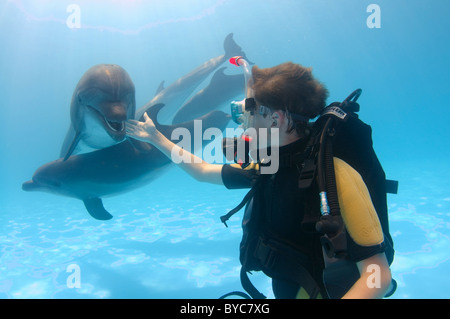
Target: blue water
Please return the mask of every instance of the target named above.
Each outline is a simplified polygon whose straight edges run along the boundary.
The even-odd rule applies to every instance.
[[[104,199],[105,206],[115,217],[105,223],[92,219],[87,213],[81,201],[49,194],[22,192],[21,185],[43,164],[56,159],[70,122],[69,113],[70,100],[77,82],[88,68],[99,63],[115,63],[125,68],[134,81],[138,108],[150,100],[162,80],[171,83],[209,59],[223,54],[222,41],[230,31],[252,61],[263,68],[290,61],[313,67],[313,72],[330,90],[330,102],[343,99],[354,89],[362,87],[360,117],[372,126],[375,148],[389,178],[400,180],[399,195],[388,195],[392,232],[397,254],[391,270],[399,285],[394,298],[449,298],[450,276],[450,185],[448,105],[450,98],[449,2],[445,0],[421,1],[307,0],[255,1],[251,0],[95,1],[2,0],[0,4],[0,88],[1,114],[0,136],[2,148],[0,159],[0,298],[215,298],[232,290],[240,289],[238,247],[241,236],[240,215],[233,216],[226,229],[218,218],[240,202],[245,192],[197,183],[176,166],[147,186],[119,196]],[[80,7],[81,29],[70,29],[66,24],[68,6],[74,3]],[[381,28],[369,28],[366,21],[370,14],[365,9],[374,2],[381,8]],[[81,288],[69,288],[67,266],[79,265]],[[257,273],[255,283],[262,292],[271,297],[270,280]]]

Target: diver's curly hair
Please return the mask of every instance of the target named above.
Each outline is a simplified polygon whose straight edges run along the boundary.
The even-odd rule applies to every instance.
[[[263,105],[275,110],[287,111],[288,113],[298,114],[312,119],[319,115],[326,104],[326,100],[328,96],[328,91],[325,86],[313,77],[311,69],[291,62],[287,62],[274,67],[261,69],[253,65],[252,72],[254,96],[256,100]],[[301,123],[297,120],[293,119],[294,123],[293,127],[300,133],[301,127],[305,128],[305,122]]]

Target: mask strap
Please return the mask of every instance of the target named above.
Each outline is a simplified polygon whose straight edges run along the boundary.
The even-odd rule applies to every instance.
[[[293,120],[305,122],[309,122],[309,117],[294,113],[292,113],[288,112],[288,113],[291,117]]]

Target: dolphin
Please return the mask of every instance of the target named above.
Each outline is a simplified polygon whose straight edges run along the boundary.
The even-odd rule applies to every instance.
[[[52,162],[45,164],[37,169],[31,180],[23,183],[22,188],[26,191],[45,191],[82,200],[91,216],[97,219],[106,220],[112,218],[111,214],[106,211],[103,205],[102,198],[130,191],[154,180],[172,163],[158,150],[149,144],[129,138],[121,142],[112,142],[112,146],[103,147],[101,143],[93,144],[89,147],[99,148],[91,153],[79,152],[80,144],[87,144],[88,139],[83,140],[82,130],[77,130],[73,124],[64,142],[62,153],[64,157]],[[228,58],[237,55],[246,56],[232,38],[233,34],[229,34],[224,41],[225,54],[210,60],[166,88],[161,85],[155,97],[136,112],[134,119],[141,120],[143,113],[147,112],[162,133],[169,138],[173,129],[183,127],[187,128],[193,137],[193,120],[184,120],[180,117],[177,121],[182,123],[171,125],[160,124],[160,110],[167,113],[165,117],[169,122],[163,124],[170,124],[174,114],[198,86]],[[225,102],[235,89],[230,89],[227,85],[235,86],[236,78],[225,76],[222,69],[215,73],[220,80],[212,78],[210,87],[198,93],[191,101],[203,101],[191,109],[199,114],[203,114],[210,110],[217,110],[220,105]],[[219,111],[213,111],[201,117],[203,131],[211,127],[224,129],[230,118],[229,114]],[[104,117],[108,124],[118,131],[122,128],[122,121],[114,121]],[[216,91],[218,95],[214,96],[206,93],[213,91],[213,87],[222,87],[222,91]],[[96,116],[90,116],[87,124],[93,124]],[[97,132],[101,131],[101,126],[97,124]],[[88,112],[99,115],[89,108]],[[134,102],[134,88],[131,92]],[[187,108],[194,104],[187,102]],[[133,117],[127,113],[127,119]],[[94,92],[93,98],[98,97]],[[162,108],[162,103],[167,105]]]
[[[63,144],[60,155],[65,161],[73,154],[89,151],[93,149],[100,149],[108,147],[123,141],[126,137],[125,126],[125,121],[134,118],[136,108],[135,97],[135,87],[129,75],[122,67],[112,64],[100,64],[94,66],[87,70],[79,81],[73,93],[70,109],[71,124]]]
[[[154,98],[145,105],[136,111],[135,119],[140,119],[145,111],[150,107],[161,103],[166,105],[158,115],[158,120],[164,124],[172,124],[173,117],[176,112],[185,102],[198,86],[214,71],[227,60],[232,57],[238,55],[246,57],[239,44],[238,46],[233,39],[233,33],[229,33],[226,37],[223,44],[225,53],[223,55],[210,59],[186,75],[176,81],[166,88],[164,88],[164,82],[162,82]],[[227,81],[223,82],[224,87],[222,92],[215,98],[224,101],[223,92],[228,96],[228,91],[226,87]],[[183,121],[180,115],[177,120],[178,122]],[[245,86],[243,82],[241,90],[244,90]],[[203,108],[204,110],[209,105],[204,105]],[[231,80],[233,78],[227,78]]]
[[[127,192],[147,184],[155,179],[168,168],[172,162],[160,151],[152,145],[131,138],[113,146],[88,153],[73,155],[66,160],[62,158],[45,164],[36,170],[31,180],[23,183],[22,189],[26,191],[43,191],[75,198],[82,200],[89,214],[97,220],[107,220],[113,217],[103,206],[102,197],[111,196]],[[174,129],[183,127],[190,131],[192,140],[194,137],[194,121],[173,125],[162,125],[157,122],[156,116],[163,104],[159,104],[152,107],[148,112],[160,132],[170,139]],[[213,111],[197,119],[202,121],[202,134],[206,129],[213,127],[224,130],[231,116],[220,111]],[[195,146],[195,142],[190,144]]]
[[[204,111],[205,105],[216,99],[227,102],[228,108],[231,100],[240,94],[244,94],[245,82],[245,78],[243,74],[227,75],[223,72],[227,67],[222,67],[215,72],[208,86],[198,92],[191,98],[178,110],[173,119],[173,124],[179,123],[190,120],[202,115]]]

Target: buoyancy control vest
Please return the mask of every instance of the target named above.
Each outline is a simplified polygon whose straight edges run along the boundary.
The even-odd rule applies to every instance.
[[[305,228],[316,232],[318,241],[322,245],[324,260],[305,255],[281,240],[264,236],[261,230],[260,218],[254,217],[260,210],[253,197],[255,193],[268,177],[261,175],[243,201],[237,208],[222,218],[223,222],[246,204],[246,209],[243,220],[243,238],[240,245],[241,279],[244,289],[254,298],[264,298],[248,280],[247,272],[263,270],[271,278],[285,278],[296,282],[303,287],[311,298],[324,294],[324,286],[330,298],[340,298],[353,284],[360,277],[355,263],[350,262],[347,251],[348,237],[341,217],[334,173],[333,157],[342,158],[360,174],[369,191],[371,199],[376,210],[384,235],[385,252],[389,265],[392,263],[394,254],[393,243],[389,231],[386,192],[396,193],[397,182],[386,180],[384,171],[373,149],[370,126],[362,122],[358,117],[359,106],[356,102],[362,90],[357,90],[341,103],[334,103],[327,107],[312,127],[308,145],[301,153],[292,154],[288,159],[280,158],[280,162],[286,165],[295,165],[299,171],[298,187],[307,193],[314,190],[315,194],[309,194],[309,199],[305,201],[305,215],[303,224]],[[317,275],[311,263],[322,265],[324,269],[323,282]],[[320,195],[320,214],[318,206],[317,191]],[[346,278],[343,284],[341,278]]]

